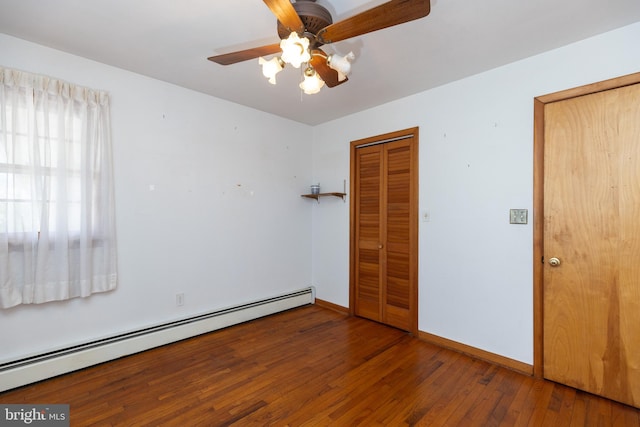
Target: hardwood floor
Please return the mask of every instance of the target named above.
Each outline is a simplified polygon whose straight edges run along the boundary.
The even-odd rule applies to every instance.
[[[536,379],[423,342],[399,330],[316,306],[307,306],[134,355],[0,394],[0,403],[70,403],[71,426],[226,426],[230,425],[325,426],[390,426],[413,425],[436,426],[640,426],[640,410],[547,381]]]

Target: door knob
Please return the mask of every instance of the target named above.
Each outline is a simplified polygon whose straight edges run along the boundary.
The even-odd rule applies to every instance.
[[[561,262],[558,258],[554,257],[553,257],[549,259],[549,265],[553,267],[556,267],[560,265],[561,263]]]
[[[383,244],[378,244],[378,249],[382,249],[383,248]]]

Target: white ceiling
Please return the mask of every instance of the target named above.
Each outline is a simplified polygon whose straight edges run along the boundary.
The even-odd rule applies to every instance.
[[[356,55],[349,82],[334,88],[325,88],[317,95],[303,95],[298,87],[301,70],[289,67],[279,74],[277,86],[270,85],[262,75],[256,59],[225,67],[206,60],[209,56],[278,42],[275,19],[262,0],[0,0],[0,32],[165,81],[307,124],[314,125],[360,111],[620,27],[640,21],[640,0],[432,0],[431,14],[425,18],[324,47],[325,51],[344,55],[352,50]],[[331,12],[335,22],[384,2],[384,0],[317,0]]]

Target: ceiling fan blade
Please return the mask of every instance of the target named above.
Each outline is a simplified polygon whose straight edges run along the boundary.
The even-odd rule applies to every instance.
[[[315,70],[325,83],[329,87],[334,87],[347,81],[348,80],[345,76],[345,79],[341,81],[339,80],[339,76],[337,71],[329,67],[327,63],[327,55],[322,50],[318,49],[314,49],[311,53],[311,58],[309,63]]]
[[[264,56],[279,53],[281,52],[280,44],[268,45],[229,53],[210,57],[207,59],[222,65],[229,65]]]
[[[290,0],[264,0],[264,2],[276,17],[279,22],[293,32],[302,33],[304,29],[304,25],[302,21],[293,6]]]
[[[336,42],[385,28],[401,24],[427,16],[430,12],[430,0],[392,0],[378,6],[326,27],[318,32],[317,37],[320,43],[327,44]]]

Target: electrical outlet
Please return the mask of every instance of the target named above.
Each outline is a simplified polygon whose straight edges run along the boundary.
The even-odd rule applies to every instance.
[[[177,293],[176,296],[176,306],[183,306],[184,304],[184,300],[185,296],[184,293]]]
[[[510,212],[510,223],[513,224],[527,224],[528,220],[528,210],[526,209],[511,209]]]

